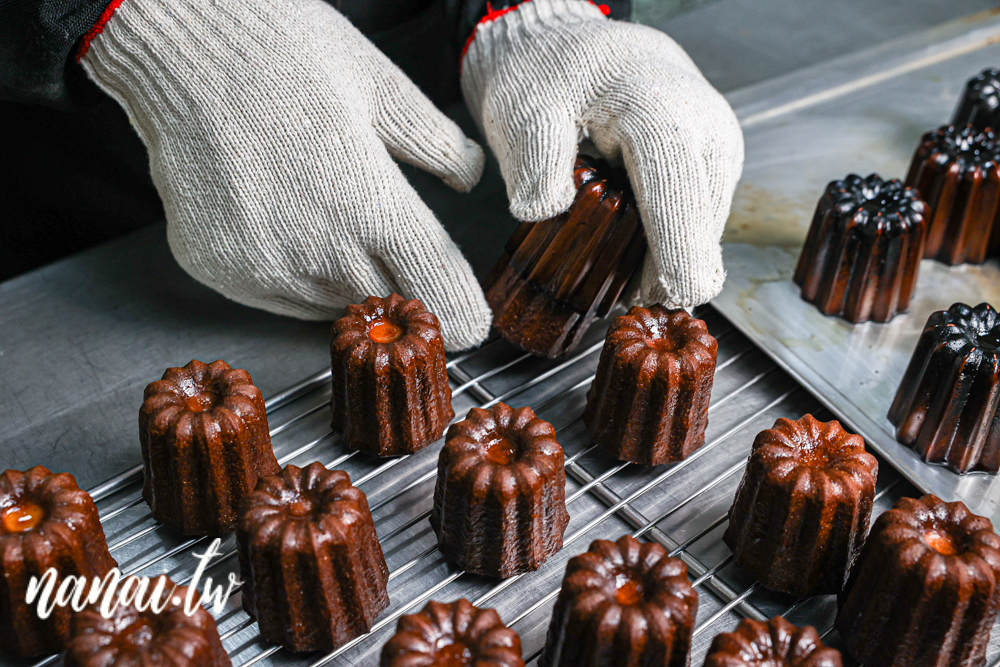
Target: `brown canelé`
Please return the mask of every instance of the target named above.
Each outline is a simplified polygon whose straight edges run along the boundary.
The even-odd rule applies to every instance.
[[[686,565],[678,559],[670,557],[661,545],[641,542],[629,535],[615,541],[595,540],[588,551],[569,560],[559,595],[555,604],[544,650],[538,663],[543,667],[588,667],[594,665],[625,667],[636,665],[671,667],[688,666],[692,634],[698,606],[698,596],[688,579]]]
[[[520,224],[507,243],[503,254],[484,281],[486,299],[494,313],[493,326],[511,343],[533,354],[549,357],[565,356],[576,348],[595,318],[606,316],[616,304],[629,281],[637,274],[646,252],[646,242],[639,213],[624,169],[612,168],[602,160],[580,155],[574,167],[574,182],[578,190],[573,204],[565,213],[540,222]]]
[[[450,426],[439,460],[433,506],[430,522],[438,538],[441,552],[470,573],[505,578],[536,569],[550,556],[561,549],[563,535],[569,520],[565,502],[564,454],[551,424],[538,418],[529,407],[514,409],[501,402],[488,409],[472,408],[465,419]]]
[[[963,94],[949,124],[960,127],[971,124],[978,132],[990,128],[1000,131],[1000,69],[994,68],[987,68],[967,81]]]
[[[841,598],[835,625],[851,655],[869,667],[983,667],[990,634],[1000,603],[1000,540],[988,519],[971,513],[962,502],[946,503],[931,494],[919,499],[901,498],[894,507],[877,518]]]
[[[714,638],[706,656],[704,667],[842,667],[842,656],[838,650],[825,646],[815,628],[808,626],[800,628],[793,625],[780,616],[776,616],[766,622],[744,618],[733,632],[719,634]]]
[[[927,226],[925,219],[927,208],[915,189],[906,187],[897,179],[885,181],[874,173],[865,178],[852,174],[843,179],[830,182],[818,203],[793,279],[801,288],[801,297],[814,305],[824,314],[838,316],[853,323],[870,321],[885,322],[908,309],[923,258]]]
[[[397,623],[397,631],[382,648],[379,667],[459,667],[466,665],[477,667],[524,667],[520,639],[517,633],[505,626],[495,610],[477,608],[464,598],[449,604],[430,601],[419,613],[401,616]]]
[[[808,414],[797,421],[779,418],[772,428],[758,434],[729,514],[728,526],[723,538],[734,554],[736,564],[749,572],[768,589],[801,596],[838,593],[842,590],[851,567],[863,545],[870,521],[878,470],[877,460],[866,452],[863,439],[845,431],[838,421],[821,422]]]
[[[164,605],[159,613],[144,604],[142,612],[133,605],[118,605],[108,619],[104,617],[99,608],[88,608],[73,616],[73,634],[66,647],[65,667],[230,667],[231,661],[222,645],[215,621],[210,613],[199,604],[190,616],[185,611],[186,587],[176,587],[166,576],[162,575],[150,583],[151,594],[156,592],[158,586],[163,585],[157,607]],[[171,592],[179,602],[165,599]]]
[[[974,307],[959,303],[946,310],[933,313],[928,319],[888,414],[888,418],[896,427],[896,438],[903,444],[913,447],[925,461],[944,463],[959,474],[978,469],[994,473],[1000,471],[1000,314],[986,302]]]
[[[648,308],[632,307],[626,315],[614,319],[608,331],[583,417],[595,442],[617,458],[644,465],[658,465],[684,459],[703,445],[716,364],[718,344],[703,321],[693,317],[683,310],[669,310],[657,304]]]
[[[927,216],[928,226],[925,256],[952,265],[966,263],[979,264],[991,257],[1000,255],[1000,144],[992,130],[979,131],[969,126],[945,126],[924,135],[913,157],[906,180],[907,186],[917,189],[928,207]]]
[[[263,396],[246,370],[232,368],[221,359],[208,365],[194,359],[184,367],[167,368],[161,379],[146,386],[139,416],[139,426],[144,475],[143,496],[156,520],[187,535],[223,535],[232,531],[236,520],[236,508],[242,496],[251,491],[260,476],[275,473],[280,468],[273,454]]]
[[[343,433],[349,447],[382,457],[411,454],[439,439],[454,416],[443,342],[438,319],[417,300],[406,300],[397,293],[384,298],[369,297],[361,304],[347,306],[345,316],[333,325],[331,349],[333,391],[331,401],[333,429]]]
[[[28,657],[60,651],[70,635],[73,609],[57,605],[47,619],[40,619],[35,603],[29,606],[26,601],[27,586],[33,577],[42,577],[50,568],[56,571],[55,589],[69,576],[83,577],[92,582],[95,577],[102,577],[117,565],[109,552],[97,508],[89,494],[79,488],[73,476],[67,473],[54,474],[40,464],[24,472],[9,469],[0,474],[0,654],[18,657]]]
[[[365,494],[351,484],[347,472],[330,470],[317,462],[301,468],[288,464],[280,474],[261,478],[255,490],[242,500],[236,535],[241,577],[245,582],[242,606],[257,621],[262,638],[298,651],[331,650],[369,631],[374,620],[390,603],[387,592],[388,570]]]

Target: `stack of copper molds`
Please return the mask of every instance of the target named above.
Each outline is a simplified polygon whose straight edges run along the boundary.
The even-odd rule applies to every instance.
[[[640,217],[624,169],[613,168],[601,160],[580,155],[575,163],[574,178],[578,191],[575,201],[566,213],[540,222],[521,224],[506,244],[504,253],[484,281],[486,298],[494,313],[493,326],[511,343],[533,354],[554,358],[566,355],[576,348],[594,319],[606,316],[616,304],[626,286],[640,268],[646,251],[646,242]]]

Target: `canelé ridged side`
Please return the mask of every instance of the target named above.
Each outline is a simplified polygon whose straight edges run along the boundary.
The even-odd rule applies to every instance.
[[[903,498],[876,520],[844,592],[840,597],[840,608],[835,624],[851,655],[869,667],[983,667],[990,633],[1000,602],[1000,541],[988,519],[972,514],[962,502],[946,503],[930,494],[920,499]]]
[[[772,428],[758,434],[729,514],[728,526],[723,539],[733,552],[736,564],[749,572],[768,589],[801,596],[840,593],[867,534],[874,499],[878,468],[877,460],[865,451],[863,438],[845,431],[838,421],[821,422],[809,414],[798,420],[778,419]]]
[[[918,275],[926,237],[926,207],[916,191],[895,180],[885,181],[874,173],[865,178],[852,174],[844,179],[830,182],[818,204],[793,279],[801,288],[802,299],[815,305],[823,314],[838,316],[855,323],[869,321],[886,322],[908,308]]]
[[[842,657],[839,651],[824,644],[813,626],[797,627],[778,615],[766,622],[744,618],[733,632],[719,634],[714,638],[706,656],[704,667],[842,667]]]
[[[615,541],[595,540],[587,552],[569,560],[559,595],[555,604],[544,650],[538,663],[543,667],[628,667],[634,665],[684,667],[688,665],[694,623],[698,606],[698,595],[688,579],[686,564],[669,556],[660,544],[641,542],[628,535]]]
[[[57,573],[55,584],[56,591],[69,576],[78,576],[92,582],[94,577],[102,577],[117,564],[109,552],[96,505],[89,494],[79,488],[73,476],[67,473],[54,474],[40,464],[26,471],[6,470],[0,475],[0,510],[4,515],[15,508],[34,505],[43,512],[37,525],[25,530],[8,530],[5,522],[0,528],[0,654],[22,658],[58,652],[70,637],[72,608],[58,605],[47,619],[40,619],[35,604],[28,605],[26,599],[29,582],[35,577],[40,578],[53,567]]]
[[[205,608],[196,606],[193,614],[186,614],[185,602],[190,589],[176,585],[163,574],[151,581],[141,611],[132,605],[117,605],[107,618],[98,607],[89,607],[73,616],[73,636],[68,643],[64,667],[231,667],[231,661],[222,644],[215,621]],[[146,604],[147,600],[161,610],[157,613]],[[168,594],[181,601],[167,600]],[[190,591],[192,595],[201,595],[196,591]],[[159,590],[160,598],[154,597]]]
[[[237,543],[243,588],[243,606],[257,621],[262,638],[299,651],[333,649],[369,631],[376,617],[390,604],[387,592],[388,570],[365,495],[351,484],[347,472],[327,470],[321,463],[313,463],[302,469],[289,465],[280,474],[261,478],[255,491],[243,499],[237,531]]]
[[[414,453],[439,439],[454,415],[445,357],[445,350],[438,319],[417,300],[406,300],[396,293],[385,298],[369,297],[361,304],[347,306],[345,316],[333,325],[331,349],[333,391],[331,401],[333,430],[343,432],[349,447],[380,456],[394,456]],[[378,342],[369,335],[370,326],[386,321],[400,330],[397,338],[389,342]]]
[[[971,124],[978,132],[990,128],[1000,131],[1000,71],[996,68],[987,68],[968,80],[962,96],[949,124],[960,127]]]
[[[464,598],[447,604],[430,601],[418,614],[404,615],[398,620],[396,633],[382,648],[379,667],[455,667],[463,665],[502,667],[524,667],[520,638],[513,630],[505,626],[495,610],[477,608]]]
[[[440,551],[468,572],[504,578],[536,569],[550,556],[561,549],[563,536],[569,517],[565,502],[564,454],[551,424],[538,418],[529,407],[514,409],[501,402],[488,409],[472,408],[465,419],[450,426],[440,457],[430,522],[438,538]],[[494,447],[508,447],[506,453],[495,454]]]
[[[928,462],[944,463],[957,472],[963,473],[971,470],[1000,471],[1000,317],[993,307],[985,303],[972,307],[958,302],[947,310],[933,313],[928,319],[887,416],[896,427],[896,436],[900,442],[912,447]]]
[[[935,132],[925,133],[914,154],[906,180],[906,185],[917,189],[928,207],[928,227],[925,256],[952,265],[965,263],[980,264],[990,257],[1000,255],[1000,147],[993,132],[989,129],[980,133],[969,126],[943,126]]]
[[[613,169],[601,160],[579,156],[574,171],[574,181],[578,191],[571,209],[560,215],[540,222],[521,224],[507,243],[503,254],[484,281],[486,298],[494,314],[493,326],[510,342],[534,354],[550,357],[564,356],[575,349],[595,318],[605,316],[614,306],[629,281],[637,272],[645,255],[646,243],[638,210],[624,171]]]
[[[238,501],[252,489],[261,475],[274,474],[279,468],[271,444],[264,400],[247,371],[233,368],[221,360],[207,364],[194,360],[182,368],[167,368],[161,379],[146,386],[139,418],[144,477],[143,496],[156,520],[187,535],[224,535],[234,528]]]
[[[583,417],[595,442],[617,458],[645,465],[657,465],[684,459],[703,445],[718,349],[717,341],[708,331],[706,324],[683,310],[671,310],[655,304],[649,308],[633,307],[623,316],[614,319],[608,331]]]

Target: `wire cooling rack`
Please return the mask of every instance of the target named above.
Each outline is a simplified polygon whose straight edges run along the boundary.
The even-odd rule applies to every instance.
[[[240,594],[233,595],[217,619],[222,640],[235,666],[272,665],[377,665],[379,653],[401,615],[418,611],[429,600],[448,602],[465,596],[476,605],[496,608],[507,625],[520,633],[526,662],[532,665],[539,655],[567,559],[586,550],[591,540],[627,534],[659,543],[687,564],[690,578],[700,597],[690,664],[700,666],[713,636],[733,629],[742,617],[765,619],[779,613],[798,625],[813,624],[831,645],[841,645],[832,625],[837,606],[833,595],[801,599],[769,592],[732,563],[732,556],[721,540],[727,513],[755,434],[781,417],[797,418],[809,412],[827,420],[831,415],[716,311],[708,307],[698,311],[720,343],[705,445],[682,463],[649,468],[618,461],[592,443],[580,419],[602,346],[607,322],[597,322],[573,357],[557,361],[534,358],[495,338],[474,352],[448,358],[456,419],[462,419],[469,408],[504,401],[515,407],[527,405],[553,424],[566,454],[566,501],[571,518],[562,549],[537,571],[502,581],[466,574],[439,554],[428,520],[441,441],[413,455],[384,460],[349,449],[329,427],[330,371],[323,371],[266,400],[273,444],[280,464],[305,465],[315,460],[346,471],[368,498],[389,569],[390,607],[377,619],[371,632],[329,653],[295,654],[259,639],[255,622],[242,610]],[[90,490],[99,506],[110,549],[125,574],[168,574],[179,583],[188,583],[210,538],[188,539],[155,522],[140,497],[141,470],[135,467]],[[890,466],[881,463],[874,514],[889,508],[899,496],[919,493]],[[232,535],[204,575],[223,583],[238,567]],[[989,659],[996,666],[998,650],[995,631]],[[42,667],[60,660],[55,656],[26,664]]]

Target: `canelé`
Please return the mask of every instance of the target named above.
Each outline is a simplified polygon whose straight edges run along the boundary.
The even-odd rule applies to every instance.
[[[656,665],[664,667],[687,667],[699,596],[688,580],[686,564],[670,556],[660,544],[641,542],[628,535],[615,541],[595,540],[587,552],[569,560],[550,624],[544,650],[539,662],[542,667],[628,667],[634,665]]]
[[[896,427],[896,437],[900,442],[913,448],[928,462],[944,463],[957,472],[980,470],[996,473],[1000,468],[1000,317],[993,307],[985,303],[972,307],[958,302],[947,310],[933,313],[926,323],[887,416]]]
[[[189,589],[175,585],[163,575],[150,582],[148,597],[142,600],[142,611],[134,605],[118,604],[107,618],[98,607],[90,607],[74,615],[72,636],[67,645],[65,667],[230,667],[231,661],[223,647],[215,621],[210,613],[194,599],[192,615],[187,613],[185,607]],[[200,596],[200,592],[192,591],[193,596]]]
[[[563,535],[569,520],[565,502],[564,454],[551,424],[538,418],[530,408],[513,408],[501,402],[488,409],[472,408],[465,419],[450,426],[439,460],[434,499],[430,522],[438,538],[440,551],[468,572],[504,578],[536,569],[550,556],[561,549]]]
[[[236,535],[241,575],[244,581],[243,606],[257,621],[262,638],[297,651],[333,649],[369,631],[374,620],[389,604],[387,592],[388,570],[364,493],[351,485],[348,474],[313,463],[301,469],[289,464],[280,474],[261,478],[255,490],[242,500]]]
[[[533,354],[549,357],[565,356],[576,348],[595,318],[606,316],[616,304],[626,286],[640,268],[646,251],[646,242],[639,213],[624,169],[613,168],[601,160],[580,155],[575,163],[574,182],[578,190],[574,203],[565,213],[543,221],[520,224],[507,243],[503,254],[484,281],[486,299],[494,313],[493,326],[511,343]]]
[[[703,445],[708,421],[708,411],[716,364],[718,344],[703,321],[693,317],[683,310],[671,310],[655,304],[649,308],[632,307],[626,315],[615,318],[608,331],[583,417],[595,442],[617,458],[644,465],[658,465],[684,459]]]
[[[194,360],[183,367],[167,368],[161,379],[146,386],[139,417],[144,479],[143,496],[156,520],[187,535],[225,535],[235,526],[237,504],[244,495],[252,490],[260,476],[275,473],[279,468],[272,449],[264,400],[247,371],[233,368],[221,360],[207,364]]]
[[[917,279],[926,237],[926,206],[914,189],[906,187],[897,179],[885,181],[875,173],[863,178],[852,173],[844,179],[830,182],[817,206],[794,276],[804,300],[815,305],[823,314],[841,317],[853,323],[870,321],[885,322],[908,308]]]
[[[840,592],[867,534],[875,492],[878,467],[877,459],[865,451],[863,438],[845,431],[838,421],[821,422],[808,414],[797,421],[779,418],[773,426],[757,435],[731,509],[724,541],[734,553],[736,564],[749,572],[768,589],[802,596]]]
[[[945,503],[931,494],[920,499],[904,498],[876,519],[861,555],[840,598],[840,607],[835,624],[851,655],[868,667],[983,667],[990,633],[1000,605],[1000,541],[988,519],[971,513],[962,502]]]
[[[972,125],[975,129],[980,131],[990,128],[1000,131],[1000,71],[996,68],[987,68],[968,80],[959,103],[952,117],[951,124],[957,126]]]
[[[333,325],[331,349],[333,394],[331,400],[333,429],[343,432],[348,447],[384,457],[412,454],[440,438],[454,415],[446,363],[444,344],[438,319],[417,300],[406,300],[396,293],[385,298],[369,297],[361,304],[347,306],[345,316]]]
[[[39,618],[37,604],[27,604],[26,599],[29,582],[36,577],[44,584],[43,576],[50,570],[56,571],[55,590],[69,577],[82,577],[90,583],[96,577],[102,577],[117,564],[109,552],[96,506],[89,494],[79,488],[73,476],[67,473],[54,474],[40,464],[26,471],[6,470],[0,475],[0,653],[10,656],[25,657],[58,652],[70,636],[72,607],[56,605],[48,619]]]
[[[912,160],[906,180],[907,186],[917,189],[927,205],[928,226],[925,256],[952,265],[965,263],[978,264],[1000,253],[1000,147],[992,130],[979,131],[969,126],[945,126],[923,136]]]
[[[704,667],[842,667],[842,657],[839,651],[823,644],[817,631],[812,626],[796,627],[781,617],[777,616],[765,622],[752,619],[743,619],[734,632],[719,634],[714,638],[706,656]]]
[[[431,600],[419,613],[401,616],[397,624],[397,632],[382,648],[379,667],[460,667],[464,665],[479,667],[524,667],[520,639],[516,632],[505,626],[495,610],[477,608],[464,598],[446,605]]]

